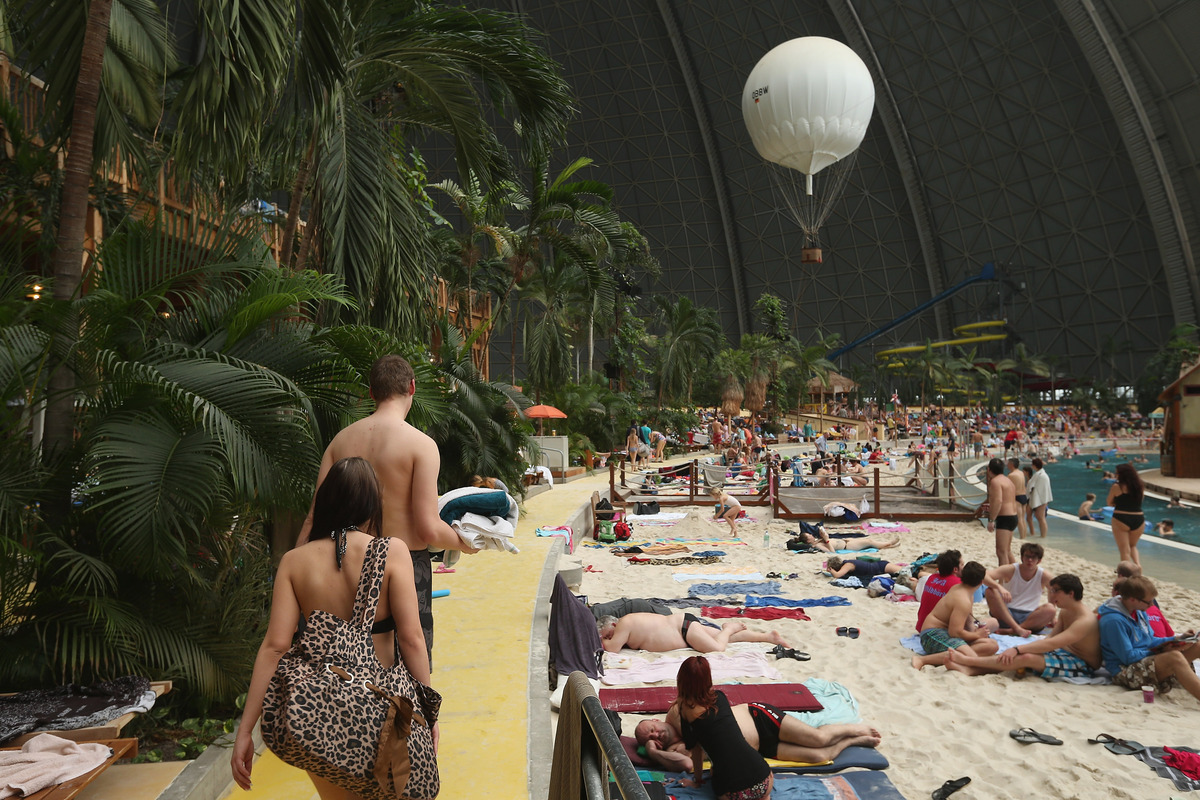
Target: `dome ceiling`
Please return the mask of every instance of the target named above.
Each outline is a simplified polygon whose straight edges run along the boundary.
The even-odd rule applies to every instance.
[[[1195,321],[1198,292],[1192,246],[1198,237],[1192,207],[1200,196],[1200,95],[1196,48],[1181,45],[1200,32],[1200,2],[1138,0],[974,0],[968,3],[831,0],[827,2],[679,0],[497,0],[490,7],[519,12],[539,31],[577,94],[581,113],[560,156],[594,158],[586,176],[613,184],[621,212],[644,231],[665,270],[648,292],[684,296],[717,309],[730,337],[754,330],[749,308],[763,291],[775,292],[792,304],[795,332],[805,339],[816,329],[853,341],[995,262],[1004,281],[977,284],[846,356],[842,365],[866,360],[880,347],[948,338],[956,325],[1001,318],[1030,351],[1055,356],[1061,371],[1121,381],[1135,377],[1175,324]],[[761,56],[782,41],[810,34],[838,39],[856,50],[875,75],[877,107],[844,192],[820,234],[823,264],[801,264],[803,234],[776,193],[744,127],[739,103],[745,78]]]

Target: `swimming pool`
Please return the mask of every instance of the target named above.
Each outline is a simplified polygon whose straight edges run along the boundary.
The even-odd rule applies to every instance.
[[[1086,461],[1095,460],[1095,456],[1076,456],[1075,458],[1045,465],[1045,469],[1050,478],[1054,499],[1050,504],[1052,509],[1074,516],[1088,491],[1097,495],[1094,510],[1099,511],[1104,504],[1111,484],[1101,478],[1102,473],[1086,468]],[[1143,503],[1144,516],[1152,525],[1165,518],[1174,519],[1176,535],[1174,541],[1200,546],[1200,508],[1168,508],[1167,502],[1147,496]],[[1157,469],[1159,465],[1158,455],[1151,455],[1148,463],[1135,465],[1139,470]],[[1122,460],[1108,458],[1102,468],[1112,472]],[[1158,538],[1156,533],[1149,532],[1145,536]]]

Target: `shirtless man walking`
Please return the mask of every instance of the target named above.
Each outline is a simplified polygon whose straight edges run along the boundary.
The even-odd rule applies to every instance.
[[[999,566],[1004,566],[1015,562],[1011,547],[1013,531],[1018,528],[1019,518],[1016,498],[1017,490],[1011,477],[1004,475],[1004,463],[998,458],[992,458],[988,465],[988,493],[989,515],[988,532],[995,532],[995,549]]]
[[[1020,462],[1018,458],[1010,458],[1006,461],[1009,468],[1008,476],[1014,485],[1016,493],[1016,501],[1019,507],[1017,511],[1018,521],[1019,538],[1024,540],[1028,531],[1026,521],[1025,507],[1029,504],[1026,482],[1026,475],[1020,467]],[[1008,563],[1012,563],[1011,558]]]
[[[785,647],[789,646],[778,632],[762,633],[749,630],[743,621],[727,621],[717,632],[705,625],[694,614],[673,614],[669,616],[655,613],[632,613],[619,618],[605,616],[596,622],[604,649],[609,652],[618,652],[624,647],[655,652],[664,652],[677,649],[691,648],[703,653],[724,651],[729,642],[769,642]]]
[[[881,740],[880,731],[866,724],[833,724],[813,727],[766,703],[744,703],[730,707],[746,741],[764,757],[796,762],[819,763],[832,760],[849,746],[877,747]],[[635,727],[635,737],[651,761],[671,771],[693,772],[690,752],[683,744],[677,703],[671,705],[664,722],[656,719],[643,720]]]
[[[1049,585],[1049,598],[1058,611],[1051,635],[1032,643],[1010,648],[994,656],[983,657],[967,655],[957,651],[948,653],[945,664],[946,668],[974,675],[1030,668],[1045,678],[1068,677],[1090,678],[1094,670],[1102,665],[1098,619],[1094,612],[1082,603],[1083,585],[1077,576],[1065,573],[1052,578]]]
[[[431,660],[433,639],[431,550],[459,550],[475,553],[438,514],[437,480],[440,468],[440,456],[435,441],[405,421],[415,394],[415,377],[411,365],[400,355],[385,355],[373,363],[369,376],[370,395],[377,405],[373,414],[346,427],[333,438],[323,456],[316,484],[318,489],[332,465],[343,458],[360,457],[370,462],[378,477],[383,503],[383,535],[399,538],[409,546],[418,600],[419,615]],[[307,543],[312,525],[312,507],[301,529],[297,545]]]

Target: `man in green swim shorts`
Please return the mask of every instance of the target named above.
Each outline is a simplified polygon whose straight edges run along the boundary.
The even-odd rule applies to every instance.
[[[973,597],[986,575],[986,569],[977,562],[967,562],[960,572],[961,583],[953,586],[926,617],[920,633],[921,644],[927,655],[913,655],[912,665],[919,670],[928,665],[940,666],[945,664],[948,650],[955,650],[966,655],[990,656],[998,652],[998,644],[990,637],[986,627],[976,625],[973,613]]]

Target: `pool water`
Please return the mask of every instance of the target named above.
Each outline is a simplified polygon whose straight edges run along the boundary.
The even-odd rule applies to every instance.
[[[1049,476],[1054,497],[1050,504],[1052,509],[1074,516],[1088,491],[1098,496],[1093,506],[1093,511],[1100,511],[1104,505],[1111,483],[1101,479],[1102,472],[1088,469],[1085,465],[1088,460],[1095,460],[1095,456],[1077,456],[1071,459],[1044,465]],[[1169,508],[1166,502],[1147,496],[1142,504],[1146,520],[1151,524],[1151,531],[1146,533],[1146,537],[1158,537],[1152,530],[1153,524],[1165,518],[1174,520],[1176,535],[1174,541],[1200,546],[1200,508]],[[1157,469],[1159,465],[1158,455],[1150,455],[1148,464],[1135,464],[1139,470]],[[1112,472],[1121,460],[1108,458],[1102,468]]]

